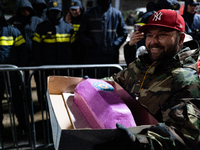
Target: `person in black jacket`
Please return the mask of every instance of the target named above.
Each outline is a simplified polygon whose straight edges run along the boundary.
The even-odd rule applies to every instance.
[[[19,29],[22,34],[25,38],[26,42],[26,48],[29,53],[28,55],[29,57],[28,61],[26,64],[26,66],[33,66],[34,64],[33,56],[32,51],[32,41],[33,33],[34,33],[37,26],[37,25],[43,21],[44,20],[40,18],[36,16],[35,17],[35,13],[32,4],[28,1],[30,0],[21,0],[17,3],[16,4],[16,15],[12,17],[8,20],[8,23],[14,26]]]
[[[83,48],[85,48],[85,54],[84,63],[87,64],[118,64],[119,62],[119,49],[121,45],[125,42],[127,36],[127,32],[124,20],[123,21],[122,13],[118,10],[112,7],[111,4],[112,0],[97,0],[97,6],[94,7],[88,10],[84,13],[80,28],[79,37],[82,44],[84,45]],[[107,76],[108,76],[107,71],[102,69],[98,69],[98,77],[96,78],[101,78]],[[92,71],[88,69],[87,75],[92,78],[93,77],[95,77],[94,71]],[[117,71],[113,69],[112,71],[111,69],[111,74],[115,73]]]
[[[62,65],[73,64],[74,62],[73,55],[71,47],[72,37],[74,33],[74,30],[72,26],[64,21],[62,18],[63,13],[62,12],[62,7],[61,2],[54,0],[52,0],[47,3],[47,14],[48,20],[45,21],[39,24],[37,27],[33,37],[33,51],[34,57],[36,64],[36,66],[47,65]],[[35,77],[38,94],[40,97],[40,88],[44,89],[45,90],[45,87],[40,87],[39,78],[38,74],[36,73]],[[42,83],[46,83],[46,79],[48,76],[53,74],[53,70],[48,70],[46,71],[45,72],[45,77],[44,82],[42,79]],[[59,74],[62,75],[67,75],[65,70],[59,70]],[[42,94],[42,95],[46,95],[44,90]],[[39,97],[39,102],[43,102]]]
[[[127,18],[126,19],[125,23],[127,24],[125,25],[132,26],[135,24],[135,21],[136,23],[133,12],[130,12]]]
[[[74,34],[74,30],[72,26],[64,21],[62,18],[63,13],[62,12],[62,7],[60,2],[55,0],[52,0],[48,2],[47,7],[47,14],[48,20],[47,20],[43,22],[38,25],[35,32],[33,36],[33,48],[34,58],[37,66],[44,65],[60,65],[73,64],[73,57],[71,47],[72,37]]]
[[[2,11],[2,5],[0,1],[0,37],[1,41],[0,48],[0,65],[7,64],[13,65],[21,67],[25,66],[26,63],[28,58],[27,59],[28,54],[27,50],[25,48],[25,40],[21,33],[18,29],[7,24],[4,15]],[[15,113],[19,124],[19,131],[23,133],[26,129],[25,113],[23,105],[23,99],[22,94],[23,94],[20,88],[21,84],[22,84],[18,72],[14,71],[12,72],[8,72],[10,73],[10,77],[12,93],[10,96],[14,110]],[[2,72],[0,72],[0,126],[1,126],[0,130],[4,128],[2,123],[3,117],[3,115],[2,100],[5,99],[4,96],[5,85],[4,84],[6,80],[5,80]]]
[[[47,8],[47,5],[45,0],[32,0],[31,2],[35,12],[35,15],[44,20],[47,20],[46,12]]]
[[[84,56],[83,58],[84,53],[81,43],[78,38],[79,30],[81,23],[82,18],[84,11],[84,9],[82,5],[80,0],[71,0],[70,5],[69,11],[65,17],[64,17],[66,22],[72,25],[74,29],[74,36],[72,37],[72,41],[73,41],[72,45],[71,45],[74,58],[74,63],[77,64],[83,64]],[[81,70],[79,69],[75,69],[74,72],[74,76],[81,76]]]
[[[185,3],[184,11],[183,15],[182,15],[185,21],[185,31],[186,33],[191,35],[193,38],[194,39],[198,41],[199,44],[200,42],[200,15],[196,13],[197,7],[200,3],[194,0],[186,0]]]

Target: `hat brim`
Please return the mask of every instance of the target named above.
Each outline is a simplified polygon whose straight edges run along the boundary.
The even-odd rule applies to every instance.
[[[52,7],[48,9],[51,10],[57,10],[62,11],[60,8],[56,7]]]
[[[199,5],[200,3],[196,2],[191,2],[193,3],[189,3],[189,5]]]
[[[141,26],[138,30],[141,32],[147,32],[150,27],[155,26],[165,27],[173,29],[180,31],[180,30],[174,27],[169,26],[160,24],[148,24]]]
[[[74,6],[70,7],[70,9],[78,9],[80,7],[78,6]]]

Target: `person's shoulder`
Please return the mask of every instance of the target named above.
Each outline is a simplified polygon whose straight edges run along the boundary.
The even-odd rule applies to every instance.
[[[17,27],[13,26],[8,24],[9,25],[7,25],[2,28],[3,34],[6,34],[6,36],[17,36],[21,35],[21,33]]]
[[[49,20],[47,20],[40,22],[37,26],[37,28],[41,28],[45,27],[49,24]]]
[[[195,13],[194,17],[198,18],[199,20],[200,18],[200,14],[196,13]]]
[[[62,25],[63,25],[63,24],[68,26],[69,24],[71,27],[70,23],[67,22],[62,19],[62,20],[59,21],[59,24]]]
[[[121,11],[117,9],[112,6],[109,8],[113,10],[112,11],[116,13],[120,13],[121,15]]]
[[[69,23],[63,20],[60,20],[60,25],[68,26],[72,27],[73,26]]]
[[[12,25],[8,24],[7,26],[4,26],[4,29],[8,29],[7,30],[12,32],[13,31],[19,31],[18,28]]]
[[[72,25],[68,23],[63,20],[60,20],[60,22],[59,27],[62,28],[69,30],[73,30],[72,29],[74,30]]]
[[[13,16],[7,20],[7,23],[11,25],[15,23],[13,22],[19,22],[19,17],[17,16]]]
[[[37,21],[42,22],[44,20],[39,17],[37,16],[32,16],[31,19],[33,21]]]
[[[199,92],[200,86],[200,80],[196,71],[196,70],[189,68],[178,68],[172,71],[172,84],[171,82],[173,90],[177,91],[181,91],[181,90],[185,91],[186,89],[187,93],[188,91],[187,96],[190,92],[190,96],[194,97],[198,97],[199,99],[200,90]]]
[[[196,70],[188,67],[179,67],[181,68],[176,68],[176,69],[172,71],[173,81],[174,84],[178,84],[183,87],[187,85],[196,84],[200,84],[200,81],[198,77],[197,72]]]

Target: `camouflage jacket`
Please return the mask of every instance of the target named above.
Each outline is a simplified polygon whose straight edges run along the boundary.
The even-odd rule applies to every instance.
[[[129,64],[128,68],[125,69],[117,74],[113,75],[112,78],[117,82],[128,92],[137,99],[139,103],[149,111],[160,123],[147,129],[139,134],[135,135],[136,140],[133,140],[140,145],[146,143],[149,145],[141,149],[152,149],[150,150],[159,149],[169,149],[173,148],[177,150],[178,149],[200,149],[200,81],[197,75],[196,69],[198,68],[196,63],[198,56],[199,50],[192,51],[188,48],[184,48],[186,49],[181,50],[178,54],[171,59],[167,61],[155,62],[151,63],[148,54],[141,56],[133,62]]]

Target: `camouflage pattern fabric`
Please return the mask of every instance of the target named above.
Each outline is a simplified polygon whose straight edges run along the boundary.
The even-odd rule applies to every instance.
[[[137,149],[152,149],[150,150],[159,149],[172,149],[170,148],[179,149],[200,149],[200,81],[197,75],[197,61],[198,57],[192,57],[199,53],[199,50],[191,52],[189,48],[186,48],[181,51],[173,58],[167,61],[155,62],[151,63],[148,54],[141,56],[133,62],[129,64],[129,67],[111,77],[117,82],[134,97],[138,100],[138,102],[148,110],[160,123],[147,129],[143,130],[140,134],[134,135],[132,139],[134,142]]]

